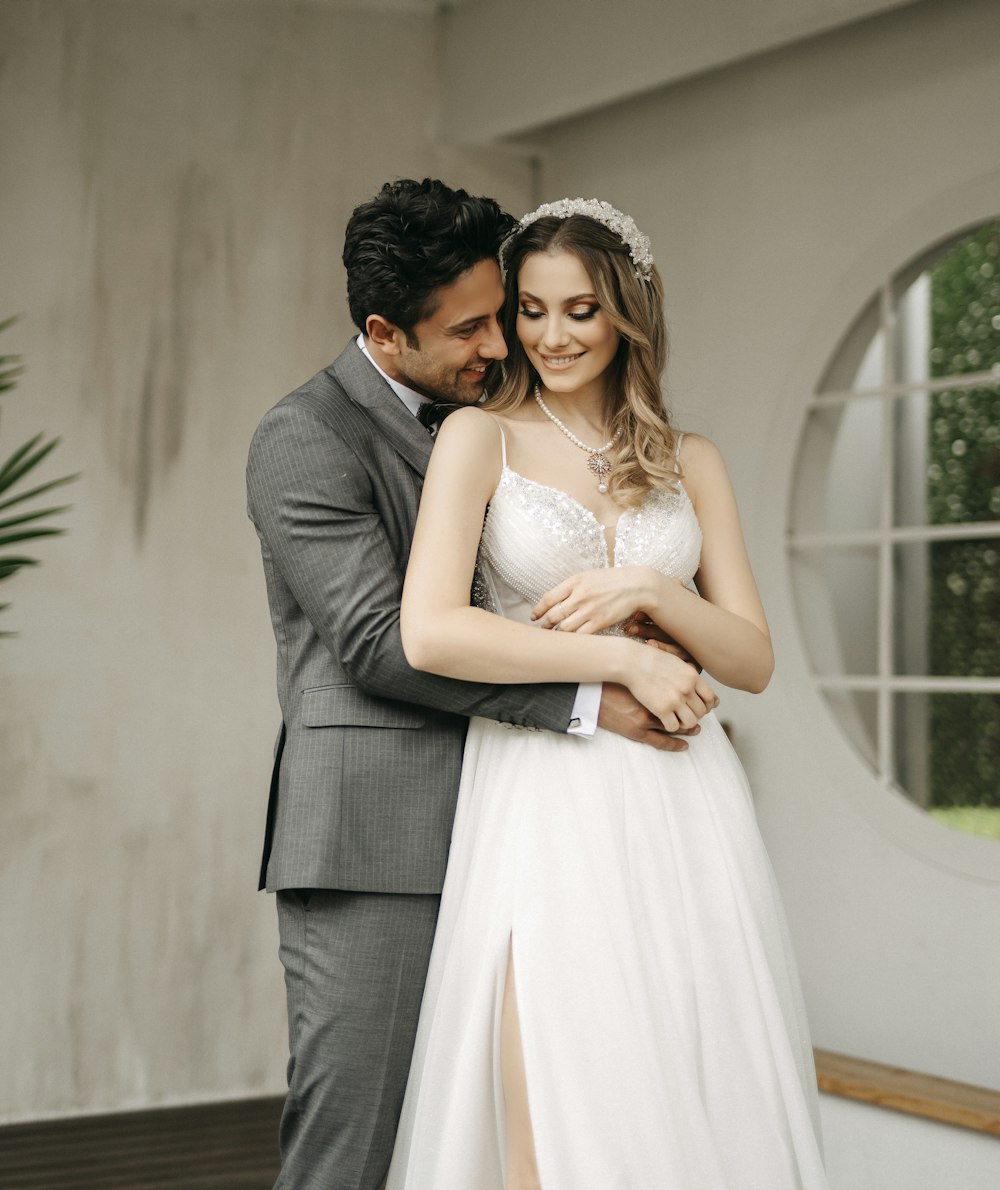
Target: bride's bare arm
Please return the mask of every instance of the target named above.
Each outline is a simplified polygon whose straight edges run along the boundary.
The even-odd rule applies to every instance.
[[[684,439],[685,487],[694,504],[704,536],[696,594],[648,567],[627,567],[580,573],[548,592],[534,609],[540,625],[547,628],[557,623],[563,632],[594,633],[641,610],[687,649],[713,677],[732,687],[758,692],[766,687],[773,669],[773,654],[768,627],[746,551],[734,493],[721,454],[711,441],[691,434]]]
[[[717,701],[713,691],[694,669],[677,658],[626,639],[543,632],[470,606],[469,593],[486,508],[499,477],[501,453],[499,429],[492,417],[472,407],[452,414],[441,429],[427,474],[404,589],[401,612],[402,641],[408,662],[415,668],[461,679],[494,682],[606,681],[624,684],[670,731],[693,726]]]

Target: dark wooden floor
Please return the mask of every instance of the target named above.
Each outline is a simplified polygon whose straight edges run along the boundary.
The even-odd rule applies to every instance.
[[[282,1101],[279,1097],[0,1127],[0,1190],[271,1190],[278,1171],[277,1133]]]

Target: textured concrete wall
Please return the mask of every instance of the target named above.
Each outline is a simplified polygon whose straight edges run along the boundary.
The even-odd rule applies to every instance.
[[[550,130],[539,136],[545,196],[596,194],[631,212],[648,234],[665,280],[673,343],[671,388],[682,426],[714,436],[727,456],[736,483],[752,555],[776,637],[778,669],[770,690],[758,699],[725,692],[723,713],[733,719],[796,937],[817,1043],[827,1048],[996,1087],[1000,1004],[994,991],[1000,982],[1000,845],[948,832],[876,782],[837,727],[813,688],[791,601],[784,545],[791,474],[805,401],[848,327],[886,277],[939,239],[976,220],[1000,215],[1000,161],[994,120],[1000,61],[1000,7],[988,0],[915,6]]]
[[[271,747],[278,720],[273,687],[273,648],[255,537],[245,515],[243,472],[248,439],[262,411],[338,353],[350,332],[339,256],[349,210],[388,177],[429,172],[524,208],[528,198],[528,171],[507,155],[460,155],[435,147],[431,136],[436,100],[434,20],[421,13],[192,0],[5,0],[0,9],[0,317],[23,312],[23,321],[0,338],[0,352],[23,352],[29,371],[16,392],[2,399],[0,458],[40,428],[65,438],[45,475],[80,470],[66,537],[37,546],[43,565],[2,585],[0,598],[15,601],[0,625],[21,633],[0,647],[0,1120],[282,1090],[285,1069],[284,1004],[271,902],[255,891]]]

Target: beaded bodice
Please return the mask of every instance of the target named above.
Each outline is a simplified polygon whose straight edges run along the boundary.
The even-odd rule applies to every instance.
[[[584,570],[610,566],[645,565],[689,585],[698,569],[702,535],[692,504],[681,486],[677,492],[656,489],[638,507],[625,509],[618,520],[613,551],[609,551],[605,528],[591,511],[563,491],[525,478],[505,465],[487,511],[479,552],[473,595],[476,605],[523,622],[530,622],[530,612],[543,594],[571,575]]]

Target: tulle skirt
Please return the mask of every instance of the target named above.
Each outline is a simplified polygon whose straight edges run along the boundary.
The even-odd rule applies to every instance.
[[[771,868],[759,834],[744,773],[714,713],[685,753],[662,753],[599,730],[594,739],[512,729],[478,718],[470,726],[447,879],[400,1128],[388,1184],[389,1190],[503,1190],[505,1120],[499,1056],[500,1015],[508,953],[512,949],[532,1125],[542,1190],[827,1190],[819,1146],[815,1073],[796,969]]]

